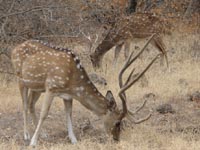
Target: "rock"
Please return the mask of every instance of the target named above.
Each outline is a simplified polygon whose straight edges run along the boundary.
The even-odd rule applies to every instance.
[[[161,104],[163,105],[159,105],[156,109],[159,113],[163,114],[170,113],[175,113],[174,109],[173,109],[171,104]]]
[[[155,99],[156,95],[153,93],[148,93],[144,95],[143,98],[146,99]]]
[[[187,94],[185,99],[189,101],[191,101],[200,102],[200,92],[199,91],[195,91],[195,92],[191,94]]]
[[[198,91],[194,92],[191,96],[192,96],[192,101],[200,102],[200,92]]]
[[[198,91],[193,92],[195,93],[189,94],[187,95],[188,99],[188,100],[193,101],[199,103],[200,103],[200,92]]]
[[[187,94],[184,98],[184,100],[188,101],[192,101],[192,96],[189,94]]]

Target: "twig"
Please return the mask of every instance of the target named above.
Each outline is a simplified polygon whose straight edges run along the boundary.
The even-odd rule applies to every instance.
[[[44,5],[42,6],[37,6],[26,10],[12,13],[1,16],[0,19],[12,16],[26,13],[31,12],[39,11],[44,9],[51,8],[65,8],[68,6],[48,6]]]
[[[8,19],[8,18],[7,16],[1,27],[2,32],[4,36],[5,37],[6,37],[6,33],[4,29],[7,23]],[[14,6],[15,2],[15,0],[13,0],[13,1],[9,10],[8,11],[9,14],[12,10]]]

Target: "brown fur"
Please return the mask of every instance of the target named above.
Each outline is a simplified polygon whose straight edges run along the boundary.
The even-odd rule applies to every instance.
[[[24,112],[23,111],[24,119],[24,136],[27,141],[30,137],[27,127],[27,118],[28,120],[27,112],[29,108],[29,110],[33,119],[36,129],[31,141],[30,145],[36,145],[37,140],[40,132],[41,126],[48,114],[53,98],[56,96],[63,98],[65,106],[66,113],[71,115],[72,107],[72,99],[76,99],[84,106],[90,110],[103,119],[105,123],[105,127],[113,134],[114,139],[118,140],[120,131],[116,130],[114,133],[115,127],[115,122],[120,122],[118,109],[116,108],[116,104],[113,98],[109,100],[100,93],[90,80],[87,74],[81,64],[77,56],[71,51],[67,49],[58,48],[51,46],[46,43],[41,42],[33,40],[29,40],[17,46],[12,52],[12,61],[18,77],[19,81],[19,87],[21,94],[23,102]],[[35,104],[40,96],[41,92],[45,92],[45,99],[43,102],[40,118],[38,123],[35,113]],[[68,136],[71,138],[72,143],[76,143],[76,138],[74,137],[73,132]],[[28,95],[28,91],[30,91],[29,97]]]

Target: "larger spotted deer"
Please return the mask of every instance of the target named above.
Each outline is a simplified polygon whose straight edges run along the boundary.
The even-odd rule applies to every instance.
[[[106,25],[106,28],[110,31],[108,31],[106,36],[105,37],[90,56],[94,68],[98,68],[101,67],[103,57],[109,50],[115,46],[116,46],[115,51],[115,58],[116,60],[121,50],[123,45],[125,44],[125,53],[127,58],[128,56],[128,52],[130,48],[131,39],[137,38],[140,39],[144,39],[150,37],[151,35],[156,33],[156,34],[153,39],[152,38],[151,44],[157,48],[160,52],[165,53],[165,58],[168,65],[168,62],[166,52],[166,47],[162,39],[162,38],[161,34],[170,33],[169,28],[170,28],[170,24],[163,19],[156,15],[152,13],[138,13],[140,12],[127,16],[121,16],[115,21],[110,25]]]
[[[114,140],[119,140],[120,132],[120,125],[123,118],[126,117],[131,121],[135,123],[140,123],[146,120],[150,117],[150,114],[143,118],[137,120],[132,116],[144,107],[145,101],[141,107],[134,112],[129,111],[127,107],[125,91],[130,88],[133,84],[139,80],[141,76],[145,73],[160,55],[159,53],[138,76],[134,76],[132,71],[124,83],[123,78],[124,73],[141,54],[145,50],[145,46],[134,58],[132,53],[119,74],[119,85],[120,87],[119,96],[122,102],[122,110],[119,110],[113,97],[111,91],[108,91],[105,97],[101,94],[95,86],[90,80],[78,57],[70,50],[61,48],[57,48],[36,40],[29,40],[14,48],[12,52],[12,60],[16,73],[18,77],[19,87],[23,103],[24,131],[24,139],[29,141],[30,135],[27,127],[28,113],[29,110],[36,128],[29,145],[36,146],[43,122],[47,116],[54,97],[58,97],[62,98],[64,103],[68,127],[68,134],[72,143],[76,143],[77,141],[72,128],[72,103],[73,99],[77,100],[85,107],[93,112],[103,120],[106,131],[112,135]],[[38,122],[35,112],[35,104],[43,91],[45,94],[39,120]]]

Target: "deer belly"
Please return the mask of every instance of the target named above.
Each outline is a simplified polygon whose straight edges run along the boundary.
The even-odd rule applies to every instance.
[[[24,85],[30,89],[36,90],[40,90],[40,91],[45,89],[45,80],[40,79],[40,80],[37,78],[31,78],[24,77],[20,78],[20,80]]]
[[[40,71],[44,69],[40,68],[42,69],[40,70],[32,68],[31,67],[33,66],[28,67],[30,68],[26,68],[22,70],[22,75],[20,79],[26,87],[30,88],[31,89],[45,89],[46,73],[42,71]]]

